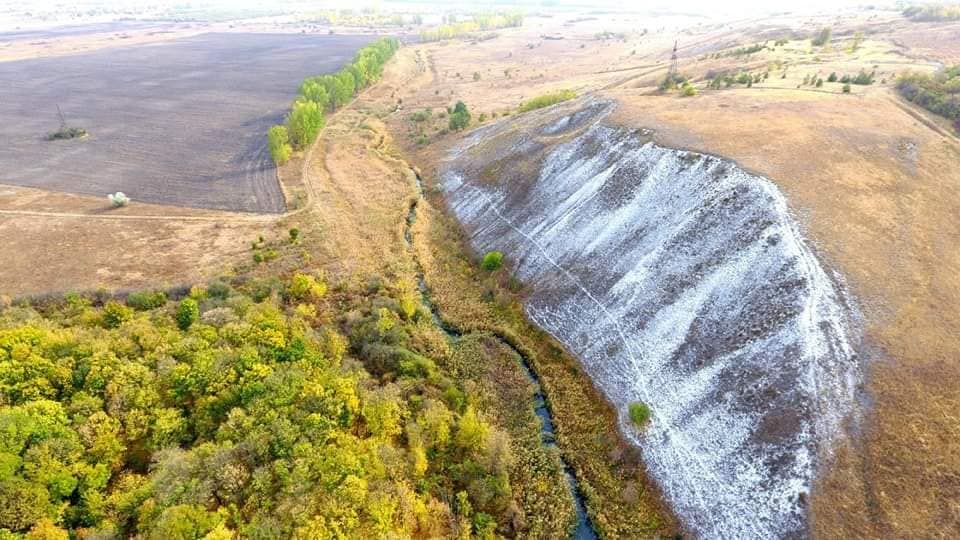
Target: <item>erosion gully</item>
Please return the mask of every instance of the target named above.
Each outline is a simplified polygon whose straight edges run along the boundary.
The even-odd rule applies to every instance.
[[[463,337],[463,332],[442,318],[439,308],[431,298],[422,267],[413,247],[412,226],[416,219],[418,206],[424,196],[421,175],[411,167],[411,171],[415,178],[417,197],[409,207],[404,234],[405,241],[412,254],[416,269],[416,276],[423,303],[429,310],[434,323],[444,332],[451,341],[455,341]],[[541,441],[546,448],[557,448],[554,432],[554,424],[549,402],[541,386],[539,377],[527,356],[513,345],[507,338],[497,332],[490,332],[493,337],[516,354],[526,375],[536,388],[532,405],[535,413],[541,420]],[[564,470],[564,475],[567,481],[575,503],[576,525],[570,537],[574,540],[598,540],[598,534],[586,510],[585,500],[574,472],[567,459],[560,457]]]

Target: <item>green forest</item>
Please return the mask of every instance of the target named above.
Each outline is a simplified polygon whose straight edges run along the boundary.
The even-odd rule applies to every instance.
[[[458,355],[431,319],[415,288],[389,286],[377,281],[359,290],[328,286],[321,275],[298,271],[286,278],[218,280],[176,299],[154,290],[122,298],[74,295],[42,305],[19,305],[0,311],[0,538],[56,539],[77,538],[215,539],[444,537],[477,538],[568,530],[573,520],[558,460],[541,447],[533,408],[511,406],[517,440],[492,419],[488,397],[453,367]],[[463,340],[462,347],[490,355],[482,340]]]

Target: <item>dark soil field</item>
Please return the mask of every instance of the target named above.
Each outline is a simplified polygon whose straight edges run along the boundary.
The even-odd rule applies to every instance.
[[[303,77],[334,71],[351,58],[357,49],[371,40],[372,36],[325,36],[288,34],[212,33],[162,43],[104,50],[83,54],[0,63],[0,183],[93,195],[122,191],[135,201],[239,211],[275,213],[285,211],[285,202],[265,145],[267,127],[281,121]],[[90,135],[80,140],[46,141],[43,137],[60,126],[55,106],[60,105],[70,125],[86,128]]]

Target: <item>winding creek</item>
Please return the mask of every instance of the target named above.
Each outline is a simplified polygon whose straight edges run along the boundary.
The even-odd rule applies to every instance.
[[[460,339],[464,335],[461,331],[442,318],[439,308],[431,298],[422,267],[413,247],[412,226],[416,219],[419,202],[423,199],[423,189],[421,176],[411,167],[411,171],[415,179],[417,197],[409,207],[404,234],[405,241],[411,252],[415,264],[418,286],[424,306],[428,308],[435,324],[453,341]],[[543,390],[538,376],[527,356],[510,343],[506,336],[493,332],[493,337],[519,357],[520,364],[529,380],[534,384],[535,393],[532,405],[536,414],[541,419],[541,441],[547,448],[556,448],[553,419],[548,399]],[[598,536],[587,512],[585,501],[572,467],[561,455],[561,460],[564,470],[564,475],[568,482],[575,503],[576,525],[570,537],[574,540],[596,540]]]

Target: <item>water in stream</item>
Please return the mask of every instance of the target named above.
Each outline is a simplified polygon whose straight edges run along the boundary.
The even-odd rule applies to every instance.
[[[505,338],[498,334],[493,334],[497,340],[516,354],[525,373],[535,387],[533,407],[536,414],[540,419],[541,429],[541,439],[544,445],[551,449],[556,447],[553,421],[548,401],[541,387],[538,376],[531,366],[528,358]],[[572,468],[566,460],[561,458],[564,469],[564,475],[568,482],[575,503],[576,525],[570,539],[575,540],[596,540],[598,536],[586,510],[585,502]],[[414,251],[413,255],[417,270],[417,280],[423,303],[428,309],[435,324],[452,340],[458,340],[463,333],[442,319],[438,307],[431,299],[422,268]],[[419,175],[414,171],[418,198],[410,206],[407,217],[407,224],[404,234],[405,241],[412,252],[413,242],[411,228],[415,220],[419,201],[423,196],[422,180]]]

